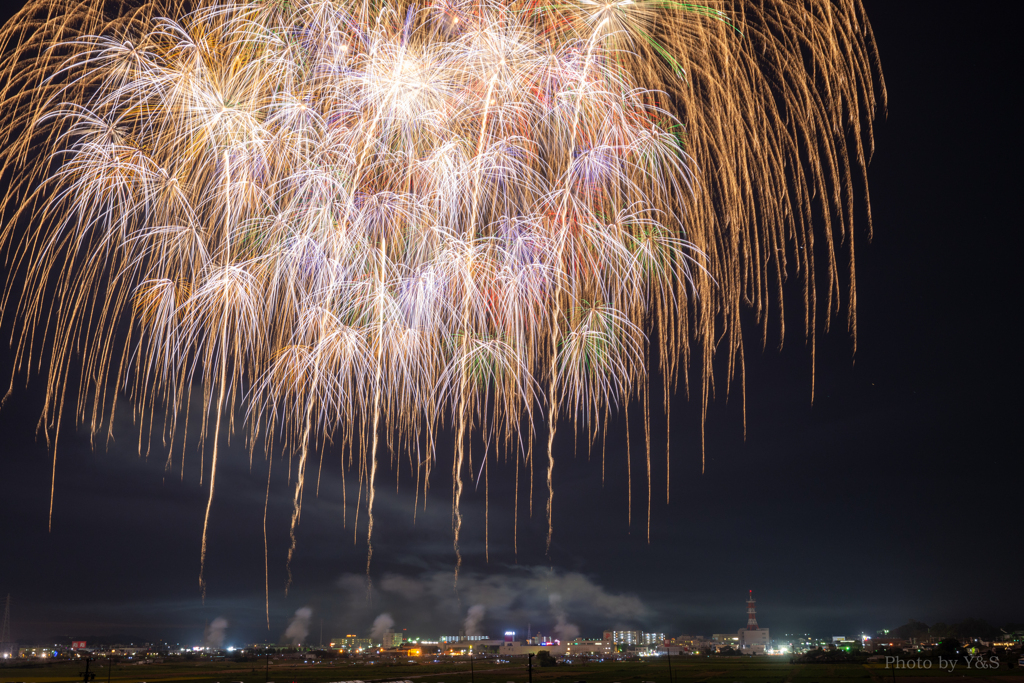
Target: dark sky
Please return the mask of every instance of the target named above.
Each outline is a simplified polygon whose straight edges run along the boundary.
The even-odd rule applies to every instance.
[[[748,436],[744,443],[738,394],[713,404],[707,426],[707,470],[701,474],[698,405],[678,397],[672,411],[672,501],[665,504],[664,419],[655,417],[653,518],[649,545],[645,529],[646,488],[641,434],[634,429],[633,520],[628,526],[623,423],[612,425],[604,487],[598,460],[574,454],[571,438],[563,434],[556,474],[556,529],[550,559],[545,556],[542,478],[537,471],[533,520],[521,510],[518,555],[513,552],[512,466],[495,466],[491,475],[490,562],[484,560],[483,490],[467,494],[460,592],[453,592],[448,461],[437,472],[426,512],[412,526],[413,490],[407,475],[396,494],[393,475],[384,470],[378,495],[373,589],[367,601],[362,517],[359,543],[353,544],[351,499],[347,527],[343,527],[338,454],[328,452],[319,497],[307,494],[289,595],[283,594],[290,504],[284,466],[275,469],[269,507],[271,628],[264,623],[263,518],[266,466],[235,447],[224,459],[212,516],[205,605],[196,584],[205,490],[198,485],[198,455],[191,451],[184,475],[164,472],[164,455],[140,459],[130,424],[119,425],[116,443],[93,451],[84,434],[65,429],[59,449],[53,531],[47,532],[51,454],[33,430],[42,407],[41,381],[18,385],[0,415],[0,599],[10,592],[15,638],[117,633],[195,641],[216,616],[229,619],[228,643],[280,637],[296,608],[313,608],[311,641],[344,633],[367,633],[375,616],[386,611],[411,634],[430,636],[457,631],[470,605],[487,605],[483,630],[492,635],[508,629],[552,632],[560,617],[590,635],[612,625],[708,634],[744,626],[746,591],[755,590],[761,624],[779,634],[796,630],[832,636],[895,626],[913,618],[931,623],[977,617],[1000,623],[1024,621],[1024,541],[1020,508],[1024,473],[1018,436],[1021,409],[1016,312],[1020,213],[1016,208],[1019,111],[1010,112],[1011,21],[995,12],[968,12],[953,2],[916,3],[864,0],[875,28],[890,96],[888,117],[878,124],[876,155],[870,169],[876,238],[870,243],[858,232],[859,348],[854,364],[847,335],[838,330],[821,341],[816,403],[810,404],[810,355],[794,335],[781,353],[748,346]],[[0,376],[9,376],[11,354],[6,350]]]

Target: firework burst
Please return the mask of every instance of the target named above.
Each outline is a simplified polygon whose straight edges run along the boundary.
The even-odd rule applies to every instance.
[[[803,282],[806,340],[842,310],[855,336],[855,290],[851,187],[870,155],[873,114],[885,102],[871,32],[859,0],[733,0],[697,5],[661,0],[536,2],[315,0],[106,3],[35,0],[3,28],[1,164],[7,179],[2,240],[10,273],[3,312],[15,322],[18,369],[41,363],[49,382],[43,420],[54,435],[68,410],[97,434],[111,426],[119,393],[129,395],[146,444],[159,437],[171,458],[192,418],[209,444],[209,501],[213,500],[220,447],[244,414],[250,447],[297,454],[292,550],[311,453],[338,448],[359,475],[359,508],[367,513],[368,572],[372,548],[374,487],[383,453],[407,454],[423,496],[438,455],[432,445],[441,429],[453,433],[452,488],[454,543],[458,553],[464,481],[488,477],[487,460],[508,455],[532,468],[537,440],[546,467],[548,544],[551,538],[555,430],[565,419],[593,445],[611,413],[638,399],[649,414],[649,335],[657,339],[666,411],[676,380],[696,361],[702,411],[710,398],[714,354],[727,356],[725,386],[744,371],[741,311],[747,305],[760,325],[782,317],[782,282],[791,275]],[[474,465],[470,441],[475,433],[488,445]],[[649,527],[650,449],[647,445]]]

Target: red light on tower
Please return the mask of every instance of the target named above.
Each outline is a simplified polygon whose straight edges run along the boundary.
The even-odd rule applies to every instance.
[[[748,619],[747,630],[759,630],[759,628],[756,619],[755,600],[752,596],[752,590],[750,590],[747,605]]]

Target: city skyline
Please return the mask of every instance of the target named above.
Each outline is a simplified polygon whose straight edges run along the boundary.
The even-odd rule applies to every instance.
[[[459,623],[457,614],[438,612],[424,614],[387,600],[387,595],[410,590],[406,579],[399,588],[375,597],[376,605],[391,604],[398,608],[360,619],[303,606],[290,615],[274,614],[274,624],[282,626],[277,635],[245,620],[254,614],[221,609],[221,615],[202,624],[149,627],[133,631],[91,630],[84,626],[65,635],[34,633],[15,617],[12,641],[20,644],[53,641],[104,643],[155,642],[178,643],[189,648],[210,643],[211,628],[215,631],[215,649],[239,649],[261,643],[310,648],[351,646],[337,639],[352,640],[376,647],[392,647],[405,642],[460,643],[464,646],[476,641],[506,641],[563,644],[584,640],[605,640],[630,646],[656,645],[688,636],[717,643],[721,633],[730,634],[739,650],[743,632],[750,629],[746,609],[737,609],[731,625],[723,620],[706,620],[706,629],[681,627],[682,620],[655,629],[647,627],[651,616],[597,626],[568,623],[564,605],[557,605],[552,612],[516,612],[512,618],[507,605],[488,611],[481,603],[469,607]],[[840,638],[884,638],[897,629],[915,625],[925,631],[916,638],[929,641],[927,624],[911,619],[895,624],[871,624],[862,628],[782,628],[761,624],[765,644],[806,640],[823,643]],[[934,623],[938,639],[951,629],[966,629],[977,634],[1024,631],[1024,622],[988,623],[968,618],[960,626],[953,621]],[[591,618],[591,624],[600,623],[597,616]],[[767,619],[777,612],[769,608]],[[383,582],[398,578],[391,574]],[[373,613],[370,604],[364,614]],[[398,638],[389,645],[392,634]],[[628,600],[636,596],[618,596]],[[774,629],[770,639],[767,629]],[[689,623],[701,623],[690,618]]]

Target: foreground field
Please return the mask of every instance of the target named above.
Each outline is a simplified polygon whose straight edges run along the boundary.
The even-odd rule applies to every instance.
[[[687,658],[680,657],[668,662],[662,659],[655,661],[587,663],[544,668],[534,666],[531,678],[538,683],[753,683],[890,683],[898,679],[914,679],[905,683],[929,683],[940,680],[955,679],[961,683],[977,680],[987,683],[1024,683],[1024,672],[1019,668],[977,669],[961,664],[951,671],[934,666],[928,670],[892,670],[881,664],[792,664],[785,659]],[[267,668],[261,663],[210,662],[133,665],[121,664],[108,671],[101,660],[90,668],[97,673],[93,683],[170,683],[181,681],[208,683],[324,683],[359,680],[369,683],[404,680],[420,683],[527,683],[529,676],[524,659],[506,663],[475,661],[472,673],[466,661],[437,663],[386,665],[327,663],[316,664],[274,663]],[[81,680],[84,663],[55,663],[44,665],[8,665],[0,668],[0,683],[70,683]]]

